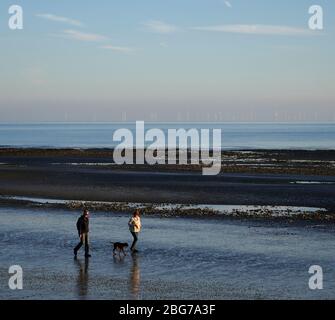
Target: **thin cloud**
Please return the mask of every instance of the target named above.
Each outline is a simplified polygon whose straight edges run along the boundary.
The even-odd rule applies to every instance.
[[[135,50],[134,48],[121,46],[106,45],[99,47],[103,49],[109,50],[120,53],[127,54],[133,53]]]
[[[81,32],[76,30],[68,29],[69,30],[64,30],[62,34],[58,35],[63,37],[65,38],[79,41],[94,42],[101,42],[109,40],[109,38],[105,36],[98,34]]]
[[[287,36],[302,36],[315,35],[315,32],[308,29],[287,26],[265,25],[217,25],[213,26],[194,27],[190,29],[195,30],[213,32],[234,33],[238,34],[259,35],[264,35]]]
[[[224,4],[227,6],[225,7],[232,8],[232,5],[230,1],[226,0],[224,0]]]
[[[44,13],[40,14],[36,14],[36,17],[42,18],[47,20],[57,22],[66,24],[78,27],[82,27],[83,25],[83,23],[81,21],[69,18],[48,13]]]
[[[150,32],[162,34],[171,34],[176,32],[179,31],[179,27],[176,26],[171,24],[166,23],[162,21],[156,20],[151,20],[144,23],[143,24]]]

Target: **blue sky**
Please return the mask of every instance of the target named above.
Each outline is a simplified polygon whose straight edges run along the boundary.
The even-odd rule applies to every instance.
[[[334,1],[320,1],[210,0],[99,0],[95,1],[63,0],[39,0],[15,1],[24,9],[24,30],[11,31],[8,27],[8,8],[14,1],[2,0],[0,4],[0,121],[118,121],[122,120],[201,121],[335,121],[335,63],[335,5]],[[324,28],[322,32],[308,30],[308,8],[314,4],[322,5],[324,12]]]

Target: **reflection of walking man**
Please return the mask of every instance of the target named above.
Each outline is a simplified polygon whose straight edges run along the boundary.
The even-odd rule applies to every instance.
[[[138,240],[138,235],[141,230],[141,224],[140,213],[138,209],[134,212],[133,217],[131,217],[128,223],[129,229],[134,239],[132,244],[130,250],[135,253],[138,252],[135,247]]]
[[[89,259],[87,258],[85,258],[84,264],[78,259],[75,260],[76,265],[77,265],[79,270],[77,282],[77,289],[78,297],[81,298],[86,298],[86,297],[88,293],[88,285],[89,277],[88,273],[89,263]]]
[[[89,253],[89,212],[88,210],[84,210],[83,215],[79,218],[77,222],[77,226],[78,234],[80,238],[80,242],[78,244],[74,249],[74,253],[76,259],[77,253],[80,248],[81,248],[84,243],[85,247],[85,257],[87,258],[92,256]]]

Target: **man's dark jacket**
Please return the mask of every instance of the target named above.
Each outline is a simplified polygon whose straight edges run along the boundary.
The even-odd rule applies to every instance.
[[[84,233],[88,233],[89,231],[89,219],[83,216],[79,217],[79,218],[77,222],[77,228],[79,236]]]

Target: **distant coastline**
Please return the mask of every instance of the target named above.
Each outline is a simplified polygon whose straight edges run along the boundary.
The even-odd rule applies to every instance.
[[[273,149],[288,150],[335,150],[335,123],[324,123],[214,123],[162,123],[148,122],[145,129],[156,128],[163,130],[184,128],[186,130],[193,128],[214,129],[221,129],[223,134],[222,141],[222,150],[269,150]],[[40,123],[8,124],[0,123],[0,147],[5,148],[79,148],[87,149],[98,148],[112,148],[116,146],[112,138],[114,131],[121,128],[125,128],[133,131],[135,127],[135,123],[121,123]]]

